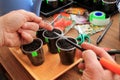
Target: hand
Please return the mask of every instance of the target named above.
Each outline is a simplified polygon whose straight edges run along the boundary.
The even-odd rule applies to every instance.
[[[22,10],[15,10],[17,11],[13,11],[5,15],[0,17],[0,46],[20,46],[20,45],[32,42],[33,40],[36,36],[36,32],[41,26],[41,28],[45,28],[49,30],[52,30],[52,26],[44,22],[41,17],[36,16],[34,13],[29,12]]]
[[[80,46],[84,48],[84,49],[88,49],[86,51],[82,52],[80,50],[79,57],[82,57],[84,61],[84,63],[79,63],[78,68],[83,70],[82,79],[83,80],[120,80],[120,76],[116,74],[115,74],[108,70],[103,68],[99,61],[98,62],[97,56],[102,57],[103,57],[108,60],[114,62],[112,63],[116,63],[110,55],[103,49],[95,46],[91,44],[85,43],[84,43]]]

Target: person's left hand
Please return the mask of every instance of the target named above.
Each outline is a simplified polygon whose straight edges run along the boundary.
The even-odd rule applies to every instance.
[[[80,50],[76,51],[78,52],[76,53],[79,58],[83,58],[84,62],[80,62],[78,66],[79,69],[83,71],[82,74],[81,78],[83,79],[81,80],[120,80],[120,75],[118,74],[116,74],[111,71],[110,70],[103,67],[98,60],[98,58],[96,57],[100,56],[98,57],[103,58],[109,61],[111,61],[111,62],[116,64],[116,63],[112,57],[102,48],[95,46],[95,45],[84,42],[84,43],[81,44],[81,47],[85,49],[86,49],[86,50],[82,52]]]
[[[41,17],[36,16],[34,13],[28,12],[24,10],[15,10],[17,11],[13,11],[0,17],[0,46],[7,46],[9,47],[14,46],[18,46],[28,43],[32,42],[33,40],[36,36],[36,32],[41,26],[41,28],[45,28],[49,30],[52,30],[52,26],[44,22]]]

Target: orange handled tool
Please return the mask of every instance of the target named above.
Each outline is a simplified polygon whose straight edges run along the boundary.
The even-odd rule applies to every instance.
[[[99,60],[102,66],[107,69],[115,73],[120,75],[120,65],[116,63],[114,63],[110,61],[106,60],[108,59],[103,58],[99,58]]]

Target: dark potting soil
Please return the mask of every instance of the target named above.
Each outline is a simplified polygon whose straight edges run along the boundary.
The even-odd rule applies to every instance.
[[[61,31],[57,29],[53,29],[52,31],[46,31],[45,34],[46,37],[52,37],[50,38],[55,37],[59,36],[54,33],[55,32],[56,32],[60,34],[61,34]]]
[[[39,38],[42,38],[43,37],[42,34],[43,33],[45,29],[41,29],[41,27],[37,32],[36,36]]]
[[[23,49],[26,51],[33,51],[39,48],[41,45],[40,41],[36,39],[34,39],[32,43],[24,45],[23,44]]]
[[[57,44],[60,48],[62,48],[60,51],[59,56],[60,54],[60,59],[62,63],[62,64],[67,65],[69,65],[73,63],[74,62],[75,52],[76,49],[74,49],[66,51],[62,50],[63,49],[70,49],[74,47],[74,46],[69,43],[69,41],[68,43],[66,39],[60,39]],[[68,38],[69,40],[76,44],[76,41],[74,39],[70,38]]]
[[[68,49],[75,47],[68,42],[66,41],[68,40],[62,39],[58,41],[58,45],[60,48],[67,49]],[[68,38],[70,40],[74,42],[74,43],[76,42],[72,39]]]

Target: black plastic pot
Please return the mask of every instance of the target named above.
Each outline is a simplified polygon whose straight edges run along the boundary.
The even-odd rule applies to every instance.
[[[32,64],[36,66],[41,65],[44,61],[45,60],[44,56],[43,47],[42,49],[43,44],[42,40],[38,38],[34,39],[34,41],[32,43],[24,45],[21,46],[22,51],[27,55]]]
[[[109,14],[117,10],[116,1],[117,0],[102,0],[103,4],[103,11],[107,14]]]
[[[40,38],[43,42],[43,44],[46,44],[45,39],[43,36],[43,32],[46,30],[44,28],[40,28],[37,32],[36,36],[38,37],[36,38]]]
[[[62,35],[63,33],[61,30],[57,29],[52,29],[54,30],[50,31],[47,30],[43,32],[43,35],[46,41],[48,48],[49,52],[53,53],[54,54],[59,53],[57,52],[56,41],[59,37],[59,36],[53,33],[56,32]]]
[[[73,63],[74,61],[75,55],[76,47],[75,47],[66,41],[66,39],[60,38],[56,41],[56,46],[57,46],[60,58],[61,63],[65,65],[69,65]],[[68,37],[68,39],[75,43],[76,45],[77,43],[77,42],[74,38],[70,37]]]

